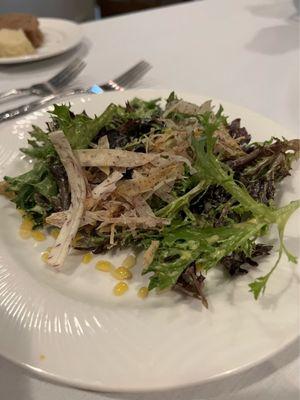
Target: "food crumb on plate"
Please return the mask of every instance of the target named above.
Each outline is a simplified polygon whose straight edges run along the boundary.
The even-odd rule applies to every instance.
[[[47,263],[48,258],[52,248],[50,247],[49,246],[46,250],[41,253],[41,257],[42,261],[45,261],[43,262]]]
[[[83,255],[82,259],[82,263],[86,264],[90,263],[93,258],[93,254],[91,253],[87,253]]]
[[[50,235],[55,239],[57,239],[58,236],[60,231],[58,228],[55,228],[51,230]]]
[[[137,294],[139,298],[144,299],[148,296],[148,288],[146,287],[141,287],[138,291],[138,293]]]
[[[110,262],[105,260],[101,260],[97,262],[95,266],[96,269],[103,272],[111,272],[114,268],[113,264]]]
[[[117,279],[119,280],[130,279],[132,278],[132,274],[130,270],[129,269],[122,266],[111,271],[112,276]]]
[[[114,295],[119,296],[121,296],[128,291],[129,288],[126,282],[120,281],[122,282],[120,282],[114,286],[113,291]]]
[[[31,236],[34,240],[38,241],[42,241],[46,240],[46,237],[44,233],[38,230],[35,230],[31,232]]]
[[[123,260],[122,265],[123,267],[128,268],[133,268],[136,264],[136,257],[133,255],[129,255]]]
[[[32,234],[33,222],[30,218],[26,217],[24,217],[20,226],[19,233],[19,234],[22,239],[26,239],[30,238]]]

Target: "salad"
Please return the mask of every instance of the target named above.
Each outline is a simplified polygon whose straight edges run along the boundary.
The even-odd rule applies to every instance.
[[[160,99],[147,101],[137,98],[128,101],[125,106],[110,104],[100,116],[90,117],[84,112],[75,115],[67,105],[55,105],[45,130],[33,125],[28,142],[29,146],[20,150],[34,161],[32,170],[16,177],[5,177],[1,185],[1,193],[5,195],[32,220],[35,228],[54,226],[61,229],[46,262],[57,271],[62,268],[71,248],[101,253],[117,248],[130,248],[143,253],[143,274],[149,277],[149,289],[172,289],[200,299],[207,306],[203,289],[209,276],[209,270],[217,266],[223,268],[225,274],[233,277],[247,273],[249,268],[257,266],[260,259],[272,252],[272,246],[264,243],[264,239],[273,224],[277,227],[279,248],[277,261],[272,268],[249,285],[256,300],[265,290],[267,282],[284,254],[295,264],[296,260],[284,244],[284,229],[289,218],[300,205],[300,199],[278,208],[274,200],[278,184],[291,173],[292,164],[299,156],[299,141],[274,138],[262,143],[251,141],[251,136],[238,118],[230,122],[221,105],[216,111],[209,100],[200,106],[179,99],[173,91],[163,105]]]

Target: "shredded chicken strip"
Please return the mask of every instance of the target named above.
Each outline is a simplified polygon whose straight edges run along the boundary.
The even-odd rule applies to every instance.
[[[62,131],[50,132],[49,137],[55,148],[66,171],[71,190],[71,204],[66,217],[65,221],[47,260],[48,264],[58,269],[62,267],[71,246],[71,243],[77,233],[84,210],[84,203],[86,196],[86,182],[81,167],[70,146],[69,142]]]
[[[108,176],[105,180],[95,187],[92,191],[92,196],[93,198],[98,200],[101,198],[105,198],[105,194],[106,196],[109,194],[113,192],[116,188],[116,183],[120,180],[122,179],[123,175],[122,173],[118,171],[114,171],[111,175]]]
[[[139,179],[143,177],[144,177],[143,173],[141,173],[146,171],[140,170],[142,171],[134,170],[133,169],[132,178],[133,179]],[[147,173],[146,175],[148,175]]]
[[[113,246],[115,242],[114,240],[115,232],[115,224],[113,224],[111,225],[110,238],[110,245]]]
[[[67,219],[69,214],[69,211],[62,211],[60,212],[52,213],[51,215],[46,218],[46,223],[53,226],[60,228],[63,226]],[[86,211],[82,216],[79,226],[80,227],[87,225],[93,225],[98,221],[97,217],[95,213],[91,211]]]
[[[125,198],[131,198],[138,195],[154,190],[158,186],[160,187],[164,184],[175,180],[181,176],[182,172],[182,164],[175,164],[162,168],[153,168],[150,172],[148,176],[139,177],[135,179],[125,180],[119,183],[115,193]]]
[[[233,139],[225,128],[221,128],[216,131],[213,135],[217,140],[214,149],[215,153],[219,153],[224,154],[228,157],[231,158],[229,157],[243,156],[246,154],[242,149],[235,139]]]
[[[156,252],[159,247],[159,241],[153,240],[155,241],[151,241],[151,243],[147,250],[144,252],[143,259],[143,268],[145,268],[149,266],[152,262],[154,258],[154,256]]]
[[[105,135],[100,138],[98,142],[98,148],[101,149],[109,149],[110,147],[109,141],[107,135]],[[110,167],[100,167],[100,170],[106,174],[107,175],[111,174],[110,173]]]
[[[174,200],[174,195],[171,194],[171,191],[174,185],[174,181],[166,184],[165,184],[158,189],[156,190],[155,194],[160,198],[167,203],[169,203]]]
[[[142,217],[143,216],[148,216],[155,217],[155,215],[151,208],[147,202],[143,197],[139,196],[138,196],[134,198],[133,199],[132,203],[138,216]]]
[[[104,220],[100,226],[101,227],[103,227],[109,224],[114,224],[117,226],[128,226],[130,229],[134,229],[138,227],[141,228],[150,228],[161,227],[170,223],[167,219],[163,218],[146,216],[144,217],[140,217],[121,215],[120,217],[116,217],[108,218],[104,219]]]
[[[170,105],[166,107],[166,109],[163,115],[163,118],[167,118],[168,115],[172,112],[177,112],[189,115],[202,114],[205,112],[213,110],[212,109],[211,100],[206,101],[201,105],[199,106],[181,99],[182,100],[176,100],[170,103]]]
[[[101,137],[100,138],[98,142],[98,148],[103,149],[109,149],[110,147],[109,141],[107,135]]]
[[[117,149],[88,149],[86,150],[77,150],[75,153],[79,160],[81,165],[87,167],[106,167],[104,166],[113,167],[130,167],[132,168],[146,164],[155,160],[155,159],[160,157],[160,154],[151,153],[151,154],[140,153],[129,151]]]
[[[134,226],[134,227],[138,226],[151,227],[167,225],[169,222],[168,220],[163,218],[159,218],[155,216],[151,216],[145,215],[141,217],[135,215],[133,210],[131,210],[122,215],[118,217],[113,217],[109,216],[109,210],[102,210],[100,211],[87,211],[84,213],[80,222],[80,227],[87,225],[94,225],[98,222],[104,223],[100,226],[105,226],[109,224],[114,224],[117,226]],[[58,227],[62,227],[67,220],[69,213],[68,211],[64,211],[55,213],[46,218],[46,223],[50,225]],[[131,215],[127,215],[131,212]]]
[[[189,159],[180,155],[173,154],[169,152],[164,152],[159,154],[162,156],[159,158],[153,159],[155,160],[150,163],[153,165],[157,167],[163,167],[171,164],[178,163],[182,163],[186,164],[189,168],[190,172],[193,174],[197,171],[193,168]]]
[[[171,154],[175,154],[183,156],[186,158],[188,157],[188,152],[187,152],[191,145],[191,134],[184,130],[178,130],[173,129],[168,132],[164,133],[163,135],[159,134],[154,135],[149,138],[149,151],[157,153],[169,151]]]

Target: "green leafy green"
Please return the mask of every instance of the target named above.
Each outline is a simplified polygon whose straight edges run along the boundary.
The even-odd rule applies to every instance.
[[[163,135],[171,133],[171,148],[174,142],[174,154],[183,156],[191,161],[193,168],[184,167],[181,177],[160,192],[153,189],[146,201],[156,216],[167,219],[170,224],[164,228],[135,228],[129,229],[116,225],[114,233],[114,245],[121,247],[136,246],[139,250],[148,248],[153,240],[159,241],[159,246],[150,265],[143,271],[150,274],[149,289],[173,288],[179,283],[187,293],[194,294],[191,282],[198,279],[198,297],[202,298],[199,286],[211,269],[221,264],[225,269],[246,272],[239,267],[245,263],[256,265],[250,258],[268,254],[271,247],[255,242],[267,234],[273,224],[277,227],[279,239],[278,259],[272,269],[248,285],[256,300],[265,291],[267,283],[284,253],[292,263],[297,260],[287,249],[284,242],[284,232],[287,222],[294,211],[300,207],[300,201],[292,202],[284,207],[278,208],[274,205],[275,185],[290,173],[292,163],[299,155],[299,140],[273,139],[263,143],[250,143],[251,137],[237,118],[229,124],[221,106],[216,112],[212,111],[211,102],[206,102],[201,107],[179,99],[173,91],[166,100],[166,108],[161,108],[160,99],[146,101],[136,98],[126,102],[125,106],[110,104],[100,116],[90,117],[84,112],[75,115],[68,105],[55,105],[50,115],[51,121],[45,130],[33,125],[28,142],[29,147],[21,150],[35,161],[32,170],[14,178],[5,176],[6,183],[1,189],[10,191],[17,207],[32,215],[36,225],[42,225],[49,214],[68,209],[70,202],[70,189],[66,173],[48,136],[50,131],[62,129],[73,149],[83,149],[95,146],[101,137],[106,135],[111,149],[119,148],[139,152],[149,152],[157,139],[162,144],[158,151],[171,152],[170,143],[164,147],[165,139]],[[80,229],[80,237],[75,246],[80,249],[92,249],[97,252],[106,251],[111,247],[109,230],[101,231],[101,226],[87,226]],[[86,171],[91,188],[103,180],[102,172],[93,167]],[[133,168],[127,168],[122,179],[131,180],[135,172]],[[183,145],[179,134],[183,132],[188,134],[187,146]],[[192,278],[188,283],[184,278],[188,269]],[[130,200],[124,209],[131,208]],[[117,197],[116,202],[126,201]]]
[[[199,183],[186,193],[170,202],[169,204],[157,211],[156,215],[160,217],[169,218],[175,218],[180,210],[182,210],[185,206],[189,205],[190,201],[198,194],[203,191],[204,191],[207,186],[206,181],[200,181]]]
[[[250,290],[253,294],[256,300],[259,297],[260,293],[264,293],[265,289],[266,289],[266,285],[271,275],[278,265],[281,259],[283,252],[287,255],[289,261],[295,264],[297,263],[297,258],[289,252],[284,243],[284,231],[287,223],[290,217],[293,213],[295,211],[300,207],[300,200],[292,202],[286,206],[276,210],[276,218],[279,236],[280,241],[280,245],[278,253],[278,257],[275,264],[271,270],[264,276],[259,277],[253,282],[249,284]]]
[[[28,132],[31,138],[27,140],[30,147],[22,148],[21,149],[22,152],[32,158],[40,159],[42,160],[51,155],[55,155],[55,151],[48,137],[48,134],[38,127],[33,125],[32,127],[32,131]]]
[[[37,224],[43,223],[43,219],[52,212],[56,210],[55,204],[58,202],[55,199],[58,193],[57,183],[51,171],[51,166],[56,158],[56,153],[48,136],[48,132],[45,132],[40,128],[34,125],[28,141],[30,147],[21,149],[22,152],[29,156],[38,160],[34,165],[32,170],[15,178],[9,177],[4,178],[9,184],[9,190],[15,193],[14,201],[17,207],[22,209],[31,214]],[[99,117],[91,118],[84,113],[75,115],[70,111],[70,107],[65,105],[54,105],[54,110],[51,112],[54,128],[63,130],[73,149],[88,148],[92,140],[103,126],[109,123],[112,119],[115,112],[116,105],[110,105]]]
[[[89,147],[91,142],[98,132],[103,127],[111,121],[114,115],[117,106],[110,104],[107,108],[101,115],[94,118],[89,118],[85,112],[74,115],[66,105],[55,105],[54,109],[51,113],[53,116],[54,121],[57,125],[57,127],[63,131],[70,143],[73,149],[83,149]]]
[[[70,110],[69,106],[56,104],[51,114],[54,125],[56,129],[62,130],[68,139],[73,149],[81,149],[89,147],[92,140],[96,136],[100,129],[111,121],[115,113],[116,106],[112,104],[99,117],[91,118],[84,113],[74,115]],[[48,137],[48,133],[43,131],[40,127],[33,126],[33,130],[29,133],[31,137],[27,142],[32,146],[28,148],[22,148],[21,151],[33,158],[44,159],[55,154],[55,151]]]
[[[178,101],[179,99],[174,91],[172,91],[169,95],[167,99],[166,100],[167,106],[170,102],[171,103],[175,101]]]
[[[148,101],[144,101],[144,100],[137,98],[135,98],[130,101],[129,101],[127,106],[127,110],[129,113],[129,118],[134,119],[152,119],[157,117],[161,115],[161,108],[159,104],[159,103],[161,99],[159,98]]]
[[[207,228],[201,229],[188,225],[173,231],[168,228],[164,230],[159,250],[156,257],[145,273],[150,272],[154,273],[150,278],[149,289],[157,288],[162,289],[174,285],[180,275],[195,259],[203,265],[203,269],[207,271],[218,264],[222,258],[236,251],[242,251],[246,253],[249,243],[264,234],[272,224],[277,224],[280,240],[280,247],[278,260],[272,269],[266,276],[258,278],[254,283],[250,284],[250,288],[256,299],[260,292],[265,290],[266,283],[278,264],[283,251],[287,254],[289,260],[295,262],[295,258],[286,249],[283,240],[284,228],[289,217],[300,206],[300,202],[293,202],[281,209],[267,206],[254,200],[243,186],[235,182],[233,171],[219,160],[214,153],[215,138],[213,137],[214,133],[224,121],[221,108],[215,116],[207,113],[200,117],[204,132],[199,139],[193,138],[192,143],[196,158],[193,166],[196,170],[199,183],[192,189],[157,212],[159,216],[175,218],[179,210],[186,211],[192,198],[207,188],[211,185],[217,185],[223,187],[241,207],[244,212],[252,213],[252,219],[242,223],[218,228]],[[186,213],[191,222],[195,222],[191,213]],[[214,236],[216,240],[215,245],[211,242]]]
[[[177,228],[166,228],[160,241],[160,246],[152,263],[143,273],[154,273],[150,278],[149,289],[157,288],[164,289],[175,284],[178,278],[181,274],[191,263],[195,261],[200,264],[202,269],[207,271],[216,266],[223,257],[230,254],[236,250],[248,252],[249,242],[255,239],[263,233],[265,233],[266,227],[266,223],[259,223],[255,220],[251,220],[246,222],[229,227],[211,228],[207,228],[201,229],[187,225]]]
[[[7,177],[3,178],[9,183],[9,190],[15,193],[13,200],[18,208],[23,210],[32,215],[37,225],[43,223],[43,218],[53,211],[53,199],[57,194],[58,190],[56,182],[50,172],[47,163],[43,161],[37,161],[31,170],[15,178]]]
[[[247,210],[251,211],[255,215],[271,223],[275,222],[273,213],[271,209],[265,205],[254,200],[247,191],[246,189],[236,183],[233,176],[233,172],[229,168],[229,167],[222,164],[213,153],[213,146],[215,142],[212,136],[207,136],[207,138],[204,137],[199,140],[193,139],[193,144],[197,158],[194,166],[197,170],[200,177],[210,185],[213,184],[220,185]]]

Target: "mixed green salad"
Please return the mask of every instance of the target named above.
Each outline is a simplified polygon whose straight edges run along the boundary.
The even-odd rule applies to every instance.
[[[257,266],[259,259],[272,251],[272,246],[262,242],[273,224],[278,229],[279,252],[276,264],[268,271],[249,285],[256,300],[265,289],[268,281],[284,253],[292,263],[297,261],[284,245],[284,229],[289,218],[300,205],[300,201],[294,201],[282,207],[277,207],[274,201],[277,186],[291,171],[292,162],[299,157],[299,140],[272,138],[265,142],[251,142],[251,137],[238,118],[230,122],[222,107],[215,111],[210,101],[199,106],[179,99],[173,91],[163,105],[160,99],[145,101],[136,97],[124,106],[110,104],[100,116],[90,117],[85,113],[74,114],[68,105],[55,105],[46,130],[33,126],[28,142],[29,147],[20,150],[35,161],[29,172],[16,177],[5,177],[0,190],[33,219],[35,226],[55,226],[61,229],[48,259],[49,265],[59,270],[72,247],[97,253],[106,252],[113,248],[134,248],[138,251],[144,251],[142,273],[149,275],[149,289],[173,289],[197,298],[207,305],[203,289],[209,270],[219,265],[231,277],[247,273],[249,268]]]

